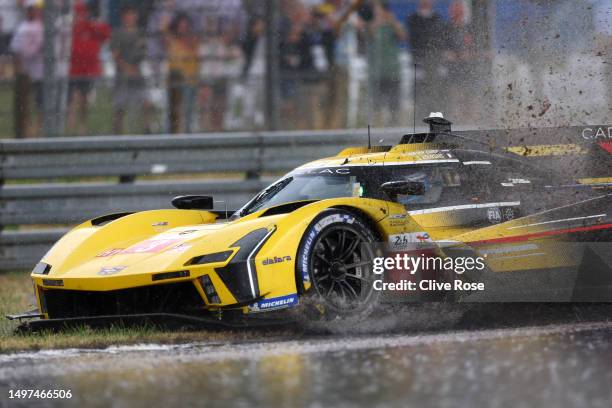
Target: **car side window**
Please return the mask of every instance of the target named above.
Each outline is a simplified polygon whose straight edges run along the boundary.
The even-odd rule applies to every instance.
[[[385,168],[384,177],[384,182],[391,181],[409,181],[422,182],[424,185],[424,194],[420,195],[399,195],[387,198],[402,204],[407,208],[414,209],[441,206],[458,198],[461,194],[462,178],[457,166],[447,165],[442,166],[429,165],[419,166],[390,166]]]

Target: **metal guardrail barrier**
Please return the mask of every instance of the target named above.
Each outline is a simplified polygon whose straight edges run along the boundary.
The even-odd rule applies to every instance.
[[[367,130],[340,130],[311,132],[281,132],[156,136],[115,136],[21,140],[0,140],[0,270],[29,269],[65,230],[68,226],[96,216],[114,212],[169,208],[172,196],[184,194],[211,194],[216,198],[218,209],[235,209],[269,183],[259,175],[288,171],[308,161],[336,154],[345,147],[367,144]],[[492,147],[574,143],[592,143],[599,140],[593,138],[599,128],[609,131],[607,126],[481,131],[457,131],[457,135],[488,143]],[[372,144],[395,144],[406,129],[372,129]],[[160,179],[138,180],[140,176],[162,176]],[[103,177],[102,181],[82,180],[90,177]],[[177,177],[187,173],[189,177]]]
[[[288,170],[310,159],[336,153],[338,149],[347,146],[365,144],[367,135],[363,130],[355,131],[346,130],[331,132],[282,132],[157,136],[115,136],[21,140],[0,141],[0,147],[3,157],[1,177],[5,179],[43,179],[55,177],[125,176],[137,176],[165,174],[251,172]],[[384,135],[391,135],[390,130],[386,130]]]
[[[3,210],[0,216],[0,222],[4,225],[50,225],[73,224],[108,213],[131,211],[138,211],[170,207],[170,199],[175,196],[202,193],[210,194],[223,201],[227,200],[228,208],[237,208],[265,186],[263,181],[255,180],[230,180],[224,181],[220,180],[208,181],[176,181],[146,182],[134,184],[123,184],[91,183],[73,185],[64,183],[56,185],[45,184],[32,187],[25,185],[20,185],[10,188],[5,188],[1,195]],[[225,207],[219,203],[220,208]]]

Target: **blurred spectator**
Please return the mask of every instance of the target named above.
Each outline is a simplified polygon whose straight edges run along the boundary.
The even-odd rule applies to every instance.
[[[179,13],[163,29],[167,53],[169,74],[168,75],[168,96],[170,129],[170,133],[190,132],[193,119],[199,75],[198,38],[193,29],[193,23],[187,14]]]
[[[433,0],[419,0],[416,13],[409,16],[407,20],[408,36],[412,52],[413,61],[417,66],[416,112],[417,118],[425,117],[432,111],[440,111],[444,109],[440,104],[443,99],[439,85],[443,78],[441,70],[443,46],[442,40],[445,29],[445,24],[442,19],[433,9]]]
[[[449,82],[448,86],[449,98],[449,116],[468,122],[474,120],[472,112],[477,102],[476,93],[478,79],[477,74],[477,53],[473,30],[466,20],[465,0],[453,0],[449,7],[450,22],[447,28],[447,35],[445,47],[446,51],[445,61],[449,71]]]
[[[93,0],[96,1],[102,1],[103,4],[106,4],[106,8],[108,12],[107,20],[111,26],[113,30],[120,27],[122,24],[122,20],[123,10],[127,8],[133,8],[138,16],[138,25],[141,29],[145,29],[146,27],[149,16],[153,11],[153,9],[159,0],[151,0],[147,1],[139,0]],[[185,0],[177,0],[180,2],[187,1]]]
[[[105,23],[91,20],[89,8],[84,2],[80,1],[75,4],[75,12],[72,33],[72,42],[70,68],[69,97],[69,108],[67,122],[68,132],[77,132],[83,135],[88,132],[87,123],[89,114],[88,109],[89,100],[94,89],[96,79],[101,75],[101,66],[99,58],[100,48],[108,39],[110,35],[110,27]]]
[[[323,36],[329,63],[328,90],[326,101],[322,106],[325,113],[325,127],[330,129],[346,127],[348,100],[349,69],[351,61],[351,50],[356,50],[357,42],[357,23],[351,19],[352,14],[360,7],[363,1],[359,0],[352,1],[347,8],[342,0],[326,0],[324,6],[331,9],[327,19],[330,28]]]
[[[10,45],[12,34],[4,30],[4,21],[1,15],[0,17],[0,80],[11,78],[13,75],[13,65],[11,59],[11,55]]]
[[[240,51],[229,32],[218,35],[212,34],[205,36],[200,48],[201,70],[205,83],[200,92],[201,120],[201,128],[210,131],[222,131],[224,124],[224,117],[227,105],[228,82],[230,78],[234,79],[239,77],[240,63]]]
[[[256,53],[255,50],[261,48],[261,44],[265,41],[264,35],[265,23],[265,15],[266,5],[256,0],[243,0],[242,5],[245,15],[244,31],[241,34],[241,39],[240,44],[244,59],[242,72],[243,78],[246,78],[251,68],[253,57]]]
[[[42,0],[28,0],[24,3],[26,10],[26,19],[18,25],[10,44],[10,48],[14,55],[16,76],[15,81],[15,133],[18,138],[37,136],[40,131],[42,123],[43,94],[42,83],[44,66],[43,53],[43,45]],[[31,94],[33,94],[34,103],[38,114],[35,128],[27,129],[31,119],[30,102]]]
[[[240,1],[236,0],[224,0],[222,4],[213,0],[208,0],[205,4],[205,14],[203,18],[203,34],[199,52],[201,63],[200,74],[203,79],[203,84],[198,95],[198,104],[200,108],[200,129],[208,131],[222,131],[225,124],[225,115],[228,104],[228,95],[231,81],[240,77],[242,63],[239,42],[240,27],[243,22],[243,14]]]
[[[312,39],[306,27],[310,22],[310,12],[299,3],[287,2],[282,10],[283,14],[283,20],[281,24],[281,33],[279,59],[280,75],[280,90],[282,102],[281,117],[285,122],[286,127],[292,129],[300,129],[309,128],[312,124],[312,110],[310,105],[303,109],[303,100],[311,95],[305,95],[308,91],[307,87],[308,75],[312,75],[314,71],[314,63],[311,49],[313,45]]]
[[[151,64],[153,74],[156,80],[161,78],[163,62],[166,57],[166,49],[162,31],[175,14],[176,0],[160,0],[155,2],[155,6],[147,22],[147,27],[146,31],[147,37],[147,50],[148,58]]]
[[[261,128],[264,124],[263,105],[264,107],[264,86],[266,41],[265,36],[265,22],[260,13],[253,12],[248,16],[247,29],[241,47],[243,55],[242,81],[229,88],[228,103],[231,110],[231,116],[235,116],[233,127],[240,127]]]
[[[153,2],[153,6],[146,25],[147,49],[147,63],[146,88],[145,97],[147,101],[146,108],[150,110],[150,116],[156,119],[152,126],[155,126],[155,131],[166,132],[169,130],[168,122],[166,82],[166,48],[164,38],[162,31],[172,18],[176,12],[176,0],[158,0]]]
[[[400,42],[406,39],[405,31],[390,9],[387,1],[378,1],[375,6],[374,11],[375,17],[369,28],[372,38],[372,59],[370,63],[370,73],[373,77],[374,93],[374,105],[378,115],[382,121],[382,126],[398,125],[398,115],[400,107],[401,70],[399,57],[400,51]]]
[[[143,131],[148,133],[150,129],[149,109],[147,108],[144,96],[144,79],[141,72],[140,66],[146,55],[146,40],[138,25],[139,15],[135,8],[128,6],[121,11],[121,26],[111,34],[110,46],[116,68],[116,78],[113,93],[114,115],[113,126],[115,134],[123,134],[125,114],[131,105],[142,108]]]

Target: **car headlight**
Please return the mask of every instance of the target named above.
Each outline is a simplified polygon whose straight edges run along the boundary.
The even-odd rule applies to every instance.
[[[34,268],[32,271],[33,274],[48,275],[51,269],[51,265],[41,262],[39,262]]]

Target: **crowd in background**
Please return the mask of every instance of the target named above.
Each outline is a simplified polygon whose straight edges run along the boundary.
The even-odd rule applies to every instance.
[[[125,0],[75,0],[72,20],[71,55],[68,69],[66,129],[67,134],[88,134],[92,105],[103,89],[109,89],[112,114],[112,132],[119,135],[127,131],[172,133],[264,128],[264,98],[266,10],[265,2],[253,0],[158,0],[145,2]],[[444,111],[455,117],[468,117],[479,108],[487,80],[480,69],[490,63],[491,55],[479,42],[483,37],[471,23],[469,2],[462,0],[446,0],[444,17],[439,13],[434,0],[414,0],[415,10],[401,16],[387,0],[281,0],[278,33],[279,86],[281,129],[346,128],[351,84],[357,58],[365,62],[368,77],[359,85],[368,122],[378,125],[397,125],[410,123],[411,119],[404,117],[406,72],[414,74],[408,81],[417,101],[416,117],[423,117],[431,111]],[[15,126],[18,137],[40,135],[40,111],[42,107],[43,45],[42,0],[18,0],[16,6],[22,10],[22,20],[13,31],[0,33],[0,78],[15,78]],[[611,36],[609,31],[601,35],[608,51]]]

